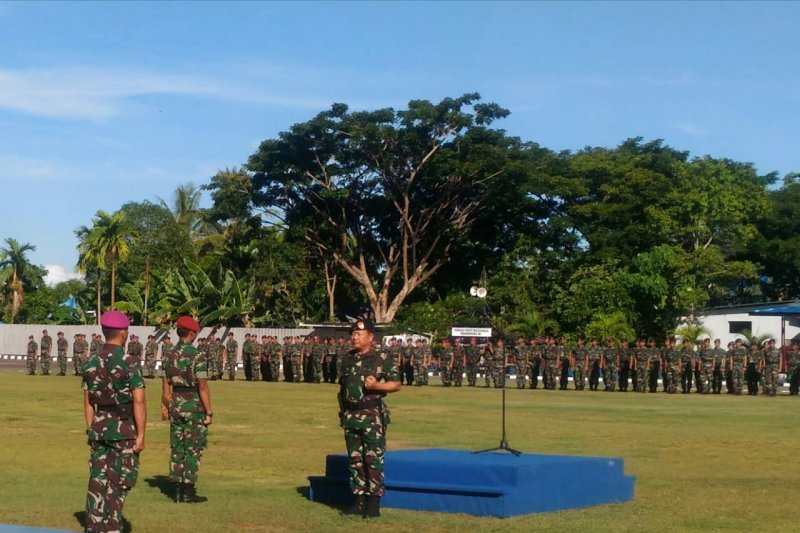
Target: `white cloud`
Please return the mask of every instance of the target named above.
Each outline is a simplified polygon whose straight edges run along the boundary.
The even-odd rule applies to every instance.
[[[690,121],[684,121],[676,124],[677,129],[687,135],[695,137],[701,137],[709,135],[711,131],[709,129],[698,124]]]
[[[51,287],[59,283],[72,279],[79,279],[84,276],[74,272],[68,272],[62,265],[45,265],[45,268],[48,272],[44,279],[45,283]]]

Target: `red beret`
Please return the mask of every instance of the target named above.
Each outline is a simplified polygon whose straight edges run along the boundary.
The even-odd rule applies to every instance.
[[[119,311],[109,311],[102,314],[100,322],[102,327],[113,329],[128,329],[130,325],[130,321],[126,315]]]
[[[201,328],[199,323],[195,319],[190,316],[181,316],[176,323],[176,328],[186,329],[186,330],[195,332],[199,332]]]

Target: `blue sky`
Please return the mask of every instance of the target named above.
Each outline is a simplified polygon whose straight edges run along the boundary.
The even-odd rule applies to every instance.
[[[181,2],[155,3],[4,2],[0,4],[0,182],[6,194],[0,212],[0,240],[10,236],[38,247],[30,258],[56,272],[72,273],[77,257],[73,228],[89,224],[97,209],[113,211],[126,202],[169,198],[179,183],[204,184],[217,170],[242,165],[260,142],[340,101],[356,108],[399,107],[416,97],[433,100],[475,91],[513,111],[498,127],[554,150],[616,145],[628,137],[662,138],[678,149],[754,163],[760,172],[800,172],[800,75],[799,2],[487,3]]]

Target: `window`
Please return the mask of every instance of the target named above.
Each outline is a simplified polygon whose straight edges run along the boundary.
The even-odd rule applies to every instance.
[[[729,333],[734,334],[739,334],[744,330],[748,330],[752,332],[752,321],[729,321]]]

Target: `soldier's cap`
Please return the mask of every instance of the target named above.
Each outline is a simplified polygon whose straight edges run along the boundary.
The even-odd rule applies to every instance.
[[[176,323],[176,328],[186,329],[186,330],[195,332],[199,332],[201,328],[199,323],[192,317],[187,315],[179,317]]]
[[[30,334],[29,339],[33,340],[31,339],[34,339],[34,337],[35,336],[31,335]]]
[[[108,311],[101,316],[100,322],[102,327],[114,329],[128,329],[130,325],[130,320],[125,314],[119,311]]]
[[[367,331],[373,333],[375,332],[375,326],[371,321],[367,320],[358,320],[352,324],[351,332],[362,330],[360,331]]]
[[[233,332],[231,332],[227,335],[230,337],[232,337],[234,335]]]

